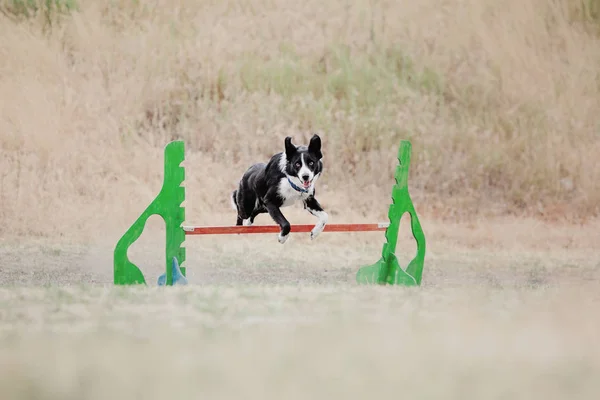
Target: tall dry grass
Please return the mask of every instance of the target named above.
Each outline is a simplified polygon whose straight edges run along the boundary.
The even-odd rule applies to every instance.
[[[471,212],[523,212],[547,214],[553,209],[582,216],[598,214],[600,201],[600,117],[600,44],[597,27],[597,1],[539,0],[425,0],[417,2],[371,1],[196,1],[186,0],[65,2],[0,0],[0,231],[35,234],[60,233],[108,221],[119,223],[142,209],[155,193],[161,179],[162,147],[171,139],[184,138],[189,154],[187,186],[197,196],[187,203],[192,215],[199,217],[228,209],[228,195],[249,163],[265,159],[281,148],[284,136],[292,134],[299,143],[318,130],[324,138],[326,170],[321,192],[337,212],[368,216],[385,215],[397,145],[402,138],[412,140],[414,151],[410,185],[419,209],[459,216]]]

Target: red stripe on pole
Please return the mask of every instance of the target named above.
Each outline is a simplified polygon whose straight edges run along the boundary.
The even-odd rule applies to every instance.
[[[277,225],[261,225],[257,226],[200,226],[196,227],[192,226],[183,226],[186,235],[205,235],[228,234],[248,234],[271,233],[279,233],[281,228]],[[329,224],[324,227],[324,232],[356,232],[385,231],[389,223],[380,223],[378,224]],[[303,224],[305,225],[295,225],[291,224],[291,233],[306,233],[311,231],[315,225]]]

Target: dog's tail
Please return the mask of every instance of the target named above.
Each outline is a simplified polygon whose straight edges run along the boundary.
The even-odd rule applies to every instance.
[[[231,195],[231,199],[230,197],[232,208],[237,211],[238,210],[237,201],[237,190],[234,190]]]

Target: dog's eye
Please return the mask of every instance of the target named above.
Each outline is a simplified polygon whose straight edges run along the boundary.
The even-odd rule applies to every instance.
[[[298,162],[295,164],[296,168],[300,168],[301,167],[301,163]]]
[[[312,167],[314,164],[313,160],[312,162],[311,160],[309,163],[309,167],[310,165]]]

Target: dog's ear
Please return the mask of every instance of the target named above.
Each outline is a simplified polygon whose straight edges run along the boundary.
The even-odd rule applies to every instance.
[[[288,160],[290,160],[297,150],[296,146],[292,144],[292,138],[288,136],[288,137],[285,138],[285,153]]]
[[[316,134],[314,134],[310,141],[308,148],[308,151],[313,154],[319,159],[323,158],[322,157],[321,146],[321,141],[320,137]]]

